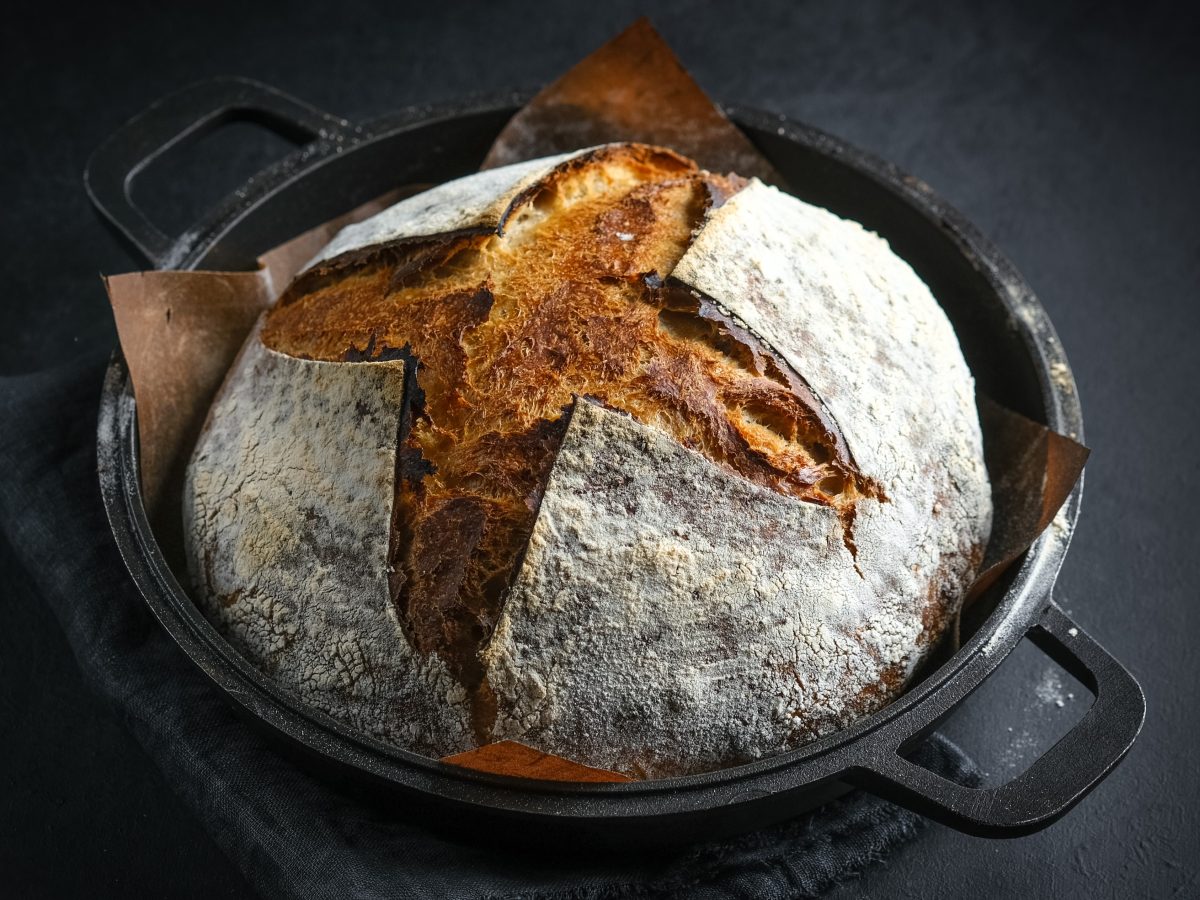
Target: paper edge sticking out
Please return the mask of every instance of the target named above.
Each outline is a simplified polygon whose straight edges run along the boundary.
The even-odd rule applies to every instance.
[[[178,538],[180,501],[166,489],[172,483],[182,484],[183,470],[218,389],[256,321],[300,268],[344,226],[368,217],[426,186],[422,185],[392,191],[330,221],[321,224],[261,254],[255,271],[241,272],[154,270],[101,277],[112,307],[120,345],[134,390],[137,405],[143,503],[157,535]]]
[[[623,783],[635,780],[623,773],[587,766],[563,757],[541,751],[514,740],[502,740],[487,744],[473,750],[440,758],[441,763],[484,773],[548,781],[575,783]]]
[[[581,147],[616,142],[635,142],[664,146],[689,157],[710,171],[754,177],[778,186],[785,186],[783,176],[705,93],[646,17],[642,17],[543,89],[503,127],[480,168],[489,169]]]

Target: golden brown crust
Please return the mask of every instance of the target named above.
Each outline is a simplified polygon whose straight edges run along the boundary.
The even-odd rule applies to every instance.
[[[740,189],[741,180],[712,175],[667,150],[627,145],[600,149],[572,160],[513,201],[495,234],[466,234],[402,247],[385,247],[313,271],[298,281],[268,316],[261,338],[269,349],[318,361],[411,357],[415,366],[412,417],[402,431],[397,483],[393,585],[399,616],[417,649],[441,656],[468,688],[479,688],[482,675],[476,651],[492,632],[508,582],[530,533],[544,482],[554,458],[573,399],[582,395],[628,413],[753,482],[783,494],[833,507],[850,522],[856,499],[875,490],[856,470],[835,425],[798,375],[767,347],[697,293],[666,281],[708,208]]]

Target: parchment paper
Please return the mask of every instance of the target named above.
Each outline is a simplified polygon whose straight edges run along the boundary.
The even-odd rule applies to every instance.
[[[215,393],[254,323],[301,267],[345,225],[366,218],[426,186],[413,186],[396,190],[303,233],[263,254],[253,272],[151,271],[123,274],[103,279],[113,310],[118,337],[133,383],[137,405],[142,491],[147,513],[157,533],[174,537],[179,527],[179,490],[186,464]]]
[[[666,146],[694,159],[703,167],[716,172],[733,172],[784,187],[782,176],[737,127],[732,124],[693,79],[647,19],[643,17],[539,93],[515,115],[497,137],[481,168],[491,168],[607,142],[630,141]]]

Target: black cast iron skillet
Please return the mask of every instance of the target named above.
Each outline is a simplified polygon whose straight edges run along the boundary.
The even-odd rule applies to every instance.
[[[116,351],[105,384],[98,437],[100,481],[115,539],[137,586],[172,638],[250,719],[332,775],[357,777],[403,791],[407,801],[436,807],[443,818],[468,823],[508,818],[563,834],[634,840],[686,839],[759,827],[819,805],[853,786],[863,787],[964,831],[993,837],[1031,833],[1062,816],[1106,776],[1129,749],[1146,711],[1141,690],[1130,674],[1055,604],[1051,593],[1080,508],[1082,479],[1052,526],[973,609],[964,625],[963,646],[891,705],[843,730],[790,753],[705,775],[629,784],[572,785],[494,776],[459,769],[366,739],[281,693],[222,640],[182,589],[151,532],[140,496],[135,399],[124,360]],[[475,170],[494,137],[524,98],[519,96],[409,109],[367,125],[353,125],[258,83],[237,78],[201,82],[159,102],[118,130],[91,158],[84,178],[95,206],[139,254],[159,269],[248,269],[259,252],[401,184],[442,181]],[[921,182],[831,136],[779,116],[741,109],[726,110],[786,178],[797,195],[880,232],[928,284],[952,321],[981,392],[1059,432],[1082,440],[1081,410],[1063,350],[1043,309],[1013,266],[976,230]],[[1094,704],[1076,726],[1018,777],[999,787],[972,789],[949,782],[905,757],[1027,637],[1095,694]],[[297,142],[297,152],[258,175],[178,238],[156,230],[130,200],[130,183],[142,168],[169,147],[236,119],[258,122]]]

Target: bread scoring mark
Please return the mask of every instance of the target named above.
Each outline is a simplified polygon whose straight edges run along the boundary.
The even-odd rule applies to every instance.
[[[200,607],[238,651],[281,686],[305,702],[374,737],[434,755],[461,748],[471,736],[465,693],[440,659],[419,654],[400,636],[389,602],[384,560],[387,553],[389,506],[379,501],[391,491],[398,415],[403,406],[405,363],[392,360],[368,364],[312,362],[271,352],[256,339],[249,341],[217,398],[188,469],[183,511],[189,568]]]
[[[411,361],[410,412],[402,417],[389,567],[397,615],[414,647],[438,655],[478,699],[477,733],[490,729],[479,649],[489,640],[513,573],[528,542],[540,496],[576,397],[587,396],[653,427],[762,488],[836,509],[849,526],[858,497],[875,494],[850,461],[837,428],[802,381],[768,346],[705,298],[670,281],[669,277],[707,213],[741,188],[740,179],[710,175],[670,151],[628,145],[601,148],[568,161],[512,200],[495,230],[374,249],[302,276],[267,317],[262,340],[275,351],[318,360],[404,358]]]

